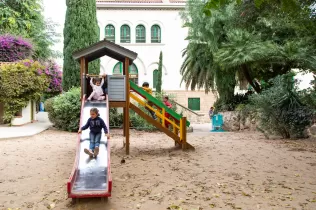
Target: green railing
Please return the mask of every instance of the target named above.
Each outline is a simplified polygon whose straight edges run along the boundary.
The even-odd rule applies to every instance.
[[[131,81],[129,81],[130,83],[130,88],[132,89],[141,95],[147,98],[147,100],[148,100],[154,103],[157,107],[164,108],[166,112],[170,114],[173,118],[180,121],[180,119],[183,117],[171,109],[166,106],[165,106],[163,102],[157,99],[150,94],[148,93]],[[190,126],[190,122],[188,121],[186,121],[186,126],[188,127]]]

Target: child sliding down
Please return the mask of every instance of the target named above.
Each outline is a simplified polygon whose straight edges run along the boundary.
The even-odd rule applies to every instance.
[[[104,130],[104,132],[108,139],[110,138],[110,135],[108,134],[108,130],[106,125],[102,118],[99,117],[99,110],[96,108],[92,108],[90,111],[90,117],[87,122],[78,132],[78,133],[82,133],[82,130],[85,130],[90,127],[90,144],[89,149],[85,148],[84,151],[87,154],[91,157],[96,157],[99,153],[99,149],[101,138],[101,132],[103,128]]]
[[[104,77],[102,77],[101,83],[100,80],[97,80],[95,83],[97,84],[93,84],[93,78],[90,78],[90,84],[93,89],[93,91],[87,100],[90,101],[92,99],[101,101],[99,100],[105,100],[105,96],[103,96],[104,93],[102,87],[104,83]]]

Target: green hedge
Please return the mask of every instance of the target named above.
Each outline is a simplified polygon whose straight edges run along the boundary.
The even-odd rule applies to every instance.
[[[70,131],[77,131],[79,126],[80,114],[81,105],[80,96],[80,88],[73,88],[69,90],[69,91],[62,94],[53,98],[46,100],[45,105],[45,107],[48,113],[49,118],[52,123],[54,123],[55,127],[61,130]]]

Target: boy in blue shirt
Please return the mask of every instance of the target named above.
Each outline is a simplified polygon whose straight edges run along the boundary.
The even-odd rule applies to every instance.
[[[85,130],[90,127],[90,144],[89,149],[85,148],[84,151],[87,154],[91,157],[97,157],[97,156],[99,153],[99,147],[101,139],[101,132],[103,128],[104,130],[104,132],[108,139],[110,138],[107,127],[105,123],[102,118],[99,117],[99,110],[96,108],[92,108],[90,111],[90,117],[87,122],[78,132],[78,133],[82,133],[82,130]]]

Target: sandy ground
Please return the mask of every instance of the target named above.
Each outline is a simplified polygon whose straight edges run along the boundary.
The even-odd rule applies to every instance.
[[[154,133],[132,132],[131,143],[131,155],[126,158],[122,146],[122,136],[115,134],[111,141],[112,153],[112,165],[113,187],[112,196],[107,203],[103,203],[98,199],[91,199],[81,200],[79,204],[72,204],[66,193],[66,183],[74,163],[76,134],[51,130],[32,137],[7,140],[1,140],[0,155],[0,209],[34,209],[43,210],[52,208],[57,209],[96,210],[100,209],[117,210],[133,209],[150,210],[179,209],[185,210],[218,209],[247,209],[251,210],[260,209],[291,209],[316,210],[316,143],[308,140],[292,141],[284,141],[280,140],[268,141],[259,133],[201,133],[189,134],[188,141],[197,148],[195,152],[184,152],[174,148],[174,142],[161,133]],[[121,165],[121,159],[125,157],[127,163]]]

